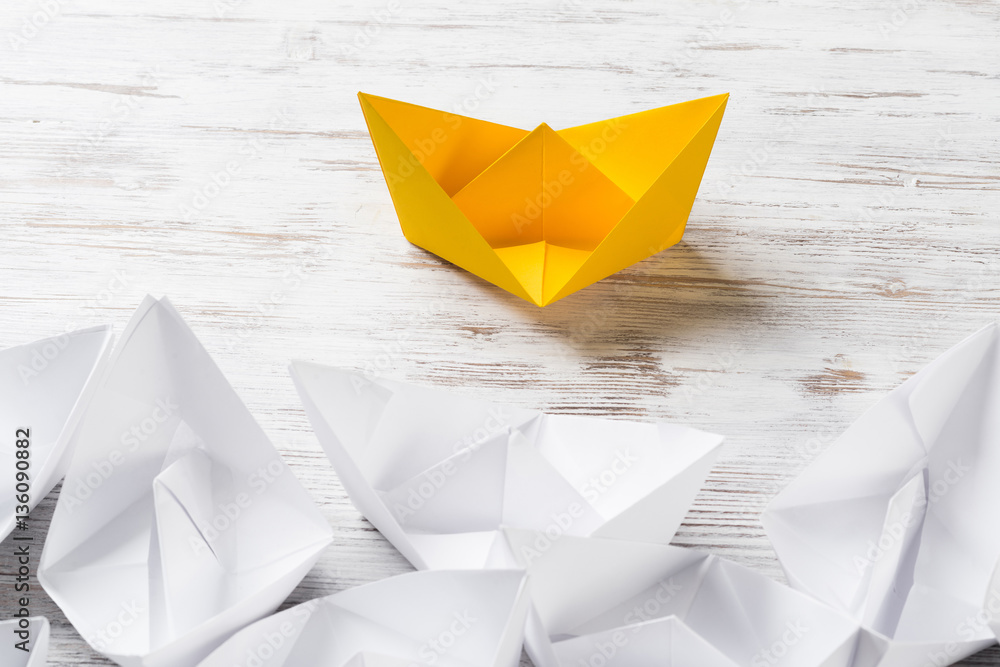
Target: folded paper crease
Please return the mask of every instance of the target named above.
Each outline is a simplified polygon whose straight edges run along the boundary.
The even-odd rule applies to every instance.
[[[667,423],[644,423],[548,414],[501,405],[311,363],[294,362],[290,370],[312,426],[355,506],[418,568],[484,567],[494,558],[503,526],[553,530],[568,534],[638,539],[669,543],[711,468],[723,439],[719,436]]]
[[[114,351],[72,443],[74,454],[51,524],[38,571],[39,581],[91,647],[121,665],[143,667],[187,667],[203,657],[234,631],[274,610],[309,570],[332,538],[329,525],[187,325],[169,302],[148,297],[137,310]]]
[[[4,667],[46,667],[50,641],[50,626],[48,620],[44,617],[31,617],[6,620],[0,620],[0,635],[5,639],[0,645],[0,664]]]
[[[0,540],[4,539],[15,529],[16,517],[25,515],[17,508],[24,503],[15,502],[15,467],[18,438],[30,446],[30,483],[28,508],[32,509],[49,493],[65,474],[72,453],[70,446],[82,415],[92,396],[111,349],[112,334],[108,325],[79,330],[0,351],[0,428],[6,436],[0,440],[0,463],[10,474],[0,476]],[[15,437],[18,429],[28,428],[28,432]]]
[[[507,528],[504,534],[511,566],[523,567],[529,575],[532,605],[526,641],[527,652],[537,667],[576,667],[599,655],[619,665],[708,666],[735,667],[784,664],[799,667],[868,667],[877,663],[853,662],[861,632],[859,624],[843,613],[751,570],[706,553],[677,546],[566,535],[554,539],[542,532]]]
[[[995,637],[984,622],[974,621],[990,597],[993,570],[1000,555],[1000,531],[990,528],[1000,522],[1000,450],[995,446],[1000,436],[1000,327],[992,324],[960,343],[899,386],[866,413],[770,503],[762,519],[791,584],[854,617],[867,630],[885,640],[887,655],[885,664],[907,664],[892,657],[897,654],[940,655],[954,662],[991,644]]]
[[[714,96],[557,131],[544,123],[527,131],[359,92],[362,110],[405,237],[415,244],[538,306],[547,305],[678,242],[682,235],[722,119],[729,95]]]
[[[225,667],[251,663],[259,667],[310,667],[321,664],[331,667],[401,667],[418,664],[431,664],[446,667],[516,667],[520,657],[524,627],[529,605],[525,573],[514,570],[469,571],[441,570],[400,575],[303,603],[257,622],[238,633],[200,663],[198,667]]]

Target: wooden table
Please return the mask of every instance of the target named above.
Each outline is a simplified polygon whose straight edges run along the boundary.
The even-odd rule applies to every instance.
[[[144,293],[170,296],[335,526],[336,542],[289,600],[297,602],[405,571],[410,567],[353,508],[320,450],[285,370],[289,358],[306,358],[556,412],[677,421],[729,435],[729,442],[675,542],[701,547],[778,578],[783,576],[758,519],[767,500],[870,405],[950,346],[997,317],[1000,300],[1000,119],[1000,5],[986,0],[870,2],[853,0],[771,1],[541,0],[512,2],[391,0],[375,3],[239,0],[7,0],[0,15],[0,347],[26,342],[75,327],[110,321],[120,330]],[[543,310],[529,305],[409,244],[402,236],[355,97],[358,89],[531,129],[543,120],[558,128],[726,91],[733,95],[683,243]],[[54,622],[51,661],[58,665],[109,665],[86,645],[47,599],[36,607]],[[0,547],[1,601],[10,603],[11,542]],[[989,650],[962,665],[1000,665],[1000,650]],[[34,515],[40,533],[55,504],[49,497]]]

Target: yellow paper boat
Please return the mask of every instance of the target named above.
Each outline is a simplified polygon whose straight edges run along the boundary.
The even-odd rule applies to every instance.
[[[557,131],[545,124],[528,131],[359,92],[359,100],[404,234],[409,241],[536,305],[545,306],[680,241],[728,100],[727,93]]]

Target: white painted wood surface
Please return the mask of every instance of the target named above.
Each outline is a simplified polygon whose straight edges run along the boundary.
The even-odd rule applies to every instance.
[[[292,356],[356,368],[555,412],[675,420],[726,434],[731,440],[675,542],[702,547],[781,579],[781,571],[758,521],[761,508],[783,483],[883,394],[1000,312],[1000,119],[1000,4],[986,0],[809,1],[581,0],[348,2],[235,0],[5,0],[0,15],[0,347],[110,320],[119,331],[145,292],[171,297],[336,527],[336,542],[290,599],[292,603],[405,571],[409,566],[351,507],[311,432],[284,367]],[[409,245],[402,236],[354,95],[361,90],[528,128],[545,121],[558,128],[729,90],[732,98],[682,244],[545,309],[535,308]],[[103,665],[51,602],[39,600],[35,609],[53,620],[53,665]],[[11,602],[12,543],[0,546],[0,601]],[[990,650],[961,665],[1000,665],[1000,650]],[[40,536],[54,505],[50,497],[33,516]]]

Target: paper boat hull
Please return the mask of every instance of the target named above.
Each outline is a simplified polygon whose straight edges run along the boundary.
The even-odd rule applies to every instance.
[[[531,132],[361,93],[361,105],[404,235],[414,244],[538,306],[545,306],[677,243],[683,235],[729,96],[714,96],[557,131],[543,124]]]

